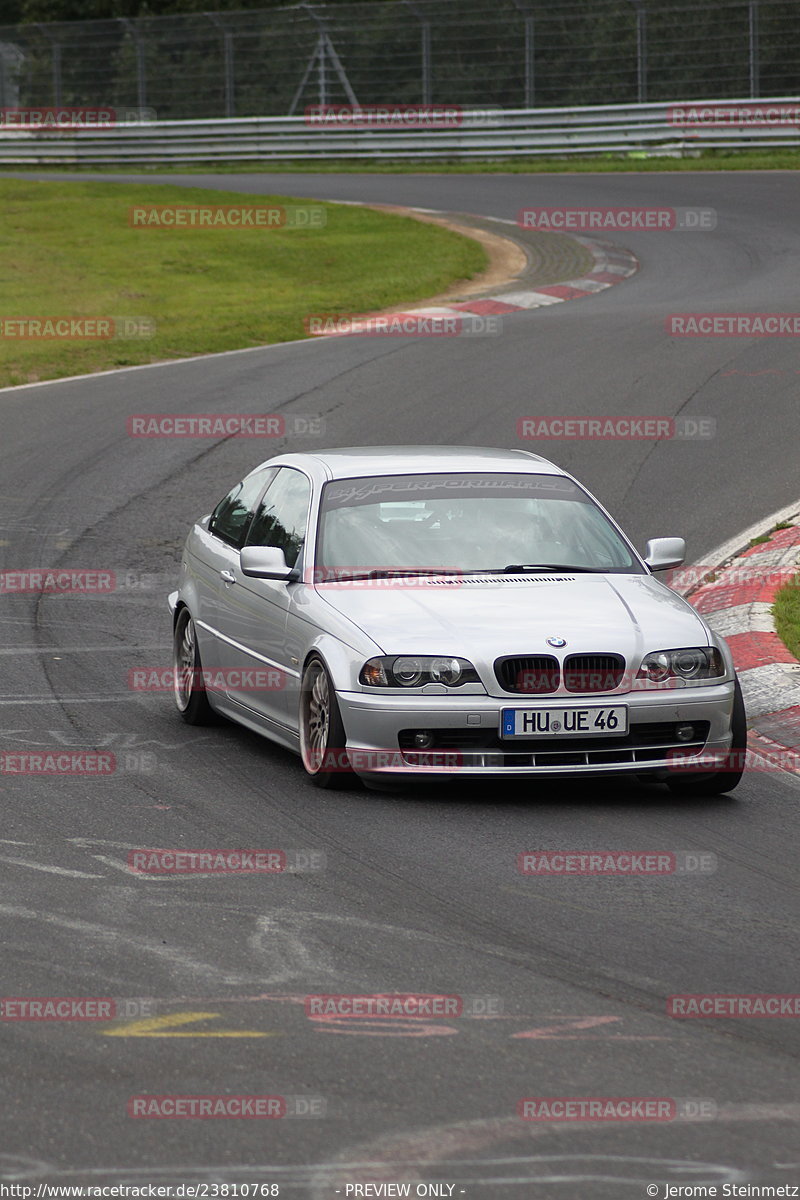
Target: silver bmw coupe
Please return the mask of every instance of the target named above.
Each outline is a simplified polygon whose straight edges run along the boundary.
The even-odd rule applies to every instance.
[[[346,448],[277,456],[258,466],[193,527],[184,545],[178,589],[169,598],[174,630],[174,694],[179,713],[192,725],[227,717],[299,753],[310,780],[320,787],[352,786],[358,776],[372,786],[415,778],[607,776],[630,774],[658,779],[680,794],[713,795],[733,789],[742,775],[746,740],[745,707],[728,648],[691,606],[652,574],[683,563],[685,544],[675,537],[650,540],[642,558],[602,506],[571,475],[530,451],[434,446]]]

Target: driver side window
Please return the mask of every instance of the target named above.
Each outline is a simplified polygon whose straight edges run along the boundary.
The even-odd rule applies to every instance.
[[[245,544],[249,546],[272,546],[282,548],[287,564],[292,569],[295,565],[305,538],[311,489],[307,477],[293,468],[283,467],[269,487],[260,504],[250,527]]]

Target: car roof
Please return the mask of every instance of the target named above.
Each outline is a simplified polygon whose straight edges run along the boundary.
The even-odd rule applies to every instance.
[[[565,475],[563,470],[548,460],[524,450],[463,446],[365,446],[336,448],[323,451],[285,454],[267,461],[272,465],[291,465],[322,468],[327,476],[334,479],[355,478],[372,475],[434,474],[452,472],[508,472]]]

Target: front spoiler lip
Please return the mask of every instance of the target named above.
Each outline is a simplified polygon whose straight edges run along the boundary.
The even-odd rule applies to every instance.
[[[455,779],[468,777],[485,778],[490,775],[496,778],[530,777],[571,778],[593,776],[598,777],[625,774],[665,773],[676,778],[689,773],[688,767],[677,772],[672,758],[663,758],[621,763],[591,764],[504,766],[496,763],[474,764],[459,766],[403,764],[382,766],[378,760],[364,768],[354,767],[356,774],[367,776],[392,776],[407,779]],[[699,772],[713,774],[713,767],[709,766],[708,755],[719,755],[719,769],[723,769],[730,746],[707,745],[697,749],[697,756],[702,760]],[[369,763],[371,758],[376,761],[379,754],[375,749],[353,746],[348,741],[347,748],[357,757],[362,756]],[[504,758],[503,752],[469,752],[469,758]],[[402,756],[403,751],[392,751],[392,757]],[[453,758],[460,754],[454,751]],[[447,752],[437,751],[444,756]]]

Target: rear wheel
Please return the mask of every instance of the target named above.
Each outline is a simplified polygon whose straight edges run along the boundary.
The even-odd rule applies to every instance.
[[[319,788],[340,789],[354,786],[356,781],[345,748],[346,736],[334,688],[327,669],[321,659],[314,657],[307,664],[301,681],[299,725],[301,758],[310,782]]]
[[[747,744],[747,723],[743,696],[738,679],[736,679],[732,717],[732,742],[725,768],[711,773],[692,773],[669,778],[667,782],[669,788],[676,795],[704,797],[717,795],[733,790],[739,783],[744,773],[744,763]]]
[[[192,725],[202,725],[217,724],[218,718],[208,701],[203,681],[202,667],[194,622],[187,608],[183,608],[175,623],[173,657],[173,689],[176,706],[183,720]]]

